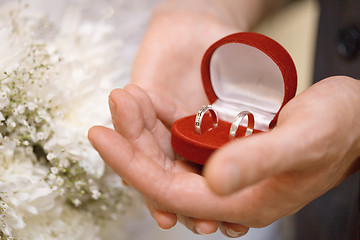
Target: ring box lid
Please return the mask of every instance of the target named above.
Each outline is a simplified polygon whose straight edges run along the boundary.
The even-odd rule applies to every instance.
[[[275,126],[279,112],[286,103],[296,95],[297,79],[296,69],[293,61],[287,51],[277,42],[261,34],[249,32],[243,32],[230,35],[216,42],[208,49],[204,55],[201,66],[202,79],[204,88],[209,100],[221,119],[232,122],[238,113],[245,110],[252,112],[255,118],[255,129],[263,131],[267,131],[271,128]]]

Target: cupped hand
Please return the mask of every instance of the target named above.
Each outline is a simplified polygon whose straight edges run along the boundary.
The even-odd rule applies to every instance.
[[[109,98],[109,104],[111,109],[115,130],[108,129],[103,127],[92,127],[89,132],[89,140],[107,163],[122,177],[125,182],[140,192],[145,200],[150,212],[161,228],[168,229],[175,225],[178,220],[195,233],[202,234],[214,233],[218,228],[218,222],[211,218],[202,218],[202,215],[194,214],[185,205],[198,205],[198,198],[206,199],[209,195],[216,199],[220,198],[212,193],[206,184],[205,180],[200,174],[200,167],[182,159],[173,152],[170,141],[170,131],[157,117],[152,102],[147,94],[141,89],[134,85],[128,85],[124,90],[120,89],[113,90]],[[237,236],[241,233],[245,234],[249,228],[236,224],[220,223],[220,227],[234,236],[234,231],[238,232]],[[162,107],[167,107],[171,103],[164,102]],[[169,116],[175,119],[176,116]]]
[[[246,233],[249,227],[262,227],[270,224],[281,217],[293,214],[311,201],[335,186],[359,168],[360,130],[357,123],[360,113],[356,106],[360,105],[360,100],[356,93],[360,90],[359,81],[344,77],[337,77],[325,80],[307,90],[288,103],[281,112],[276,128],[269,132],[255,135],[234,141],[215,152],[205,167],[204,177],[199,174],[199,169],[177,157],[170,145],[170,132],[156,116],[152,103],[146,93],[133,86],[120,90],[113,91],[110,98],[114,120],[115,131],[102,127],[93,127],[89,132],[89,139],[105,161],[127,182],[141,193],[149,205],[155,219],[165,228],[170,227],[176,223],[176,219],[186,218],[185,224],[196,233],[204,223],[203,232],[209,233],[216,230],[216,222],[227,222],[235,224],[238,232]],[[229,236],[240,236],[230,232],[224,231]]]
[[[132,75],[132,82],[145,89],[151,98],[157,117],[169,129],[174,121],[180,118],[195,113],[203,104],[208,104],[208,100],[204,93],[201,80],[200,71],[201,58],[208,47],[217,40],[229,34],[240,30],[219,16],[219,9],[211,4],[200,5],[195,1],[173,5],[168,5],[160,8],[154,13],[151,21],[138,52],[134,65]],[[209,233],[217,229],[216,221],[209,221],[190,218],[184,216],[169,214],[159,211],[149,203],[146,204],[149,210],[162,228],[170,228],[175,222],[176,218],[192,231],[199,233]],[[222,230],[231,229],[237,231],[244,231],[242,226],[231,225],[220,224]]]

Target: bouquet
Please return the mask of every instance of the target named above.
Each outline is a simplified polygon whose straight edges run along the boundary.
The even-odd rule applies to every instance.
[[[107,107],[107,96],[116,77],[124,70],[116,60],[116,53],[122,50],[121,42],[109,39],[114,29],[103,21],[93,22],[82,22],[81,12],[73,9],[64,16],[61,26],[58,28],[42,14],[21,3],[14,7],[1,7],[0,16],[0,239],[102,239],[107,234],[113,233],[119,240],[122,233],[120,221],[134,208],[134,193],[123,186],[119,177],[107,167],[87,141],[87,131],[93,124],[111,125],[111,119]]]

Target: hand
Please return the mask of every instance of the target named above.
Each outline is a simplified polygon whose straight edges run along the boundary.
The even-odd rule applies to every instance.
[[[155,13],[141,45],[133,67],[132,81],[146,90],[150,96],[157,116],[169,129],[174,121],[197,111],[199,107],[209,103],[203,91],[200,73],[200,62],[205,51],[215,41],[231,33],[241,31],[232,24],[228,24],[230,20],[219,17],[220,13],[218,8],[205,0],[205,4],[200,1],[168,1],[172,2],[182,2],[173,6],[169,5],[161,7]],[[205,221],[178,216],[180,221],[193,231],[196,226],[197,232],[209,233],[217,230],[217,224],[213,221]],[[149,203],[147,205],[152,214],[162,228],[169,228],[176,224],[176,216],[159,211]],[[244,227],[228,224],[233,229],[241,229]],[[166,147],[171,148],[168,143]]]
[[[89,132],[89,139],[105,161],[131,186],[138,190],[143,196],[150,212],[161,228],[168,229],[175,225],[178,219],[194,232],[200,234],[207,234],[215,232],[219,226],[215,220],[201,220],[195,215],[180,211],[180,204],[175,208],[163,205],[163,197],[168,198],[165,202],[174,204],[183,193],[190,192],[195,195],[191,196],[184,204],[190,201],[196,202],[200,196],[196,194],[199,184],[207,189],[208,194],[213,195],[207,187],[204,178],[199,175],[200,171],[199,167],[178,157],[173,151],[170,142],[170,132],[162,122],[157,118],[150,97],[141,89],[134,85],[128,85],[124,90],[118,89],[111,92],[109,100],[115,131],[102,127],[93,127]],[[223,230],[235,234],[231,231],[246,233],[248,228],[237,224],[224,223],[220,225]],[[167,189],[176,190],[168,195]],[[162,106],[167,107],[166,101]]]
[[[203,89],[200,73],[200,65],[202,57],[208,47],[217,40],[229,34],[243,30],[236,27],[230,24],[226,20],[219,17],[221,13],[211,2],[205,1],[205,4],[199,2],[203,1],[169,1],[168,5],[159,8],[154,14],[147,31],[144,37],[134,64],[132,76],[132,82],[145,89],[151,98],[159,118],[169,127],[175,119],[194,113],[204,104],[209,103]],[[167,108],[163,108],[163,103],[169,103]],[[176,116],[171,120],[169,116]],[[173,7],[170,3],[175,2]]]
[[[150,205],[159,212],[164,213],[153,217],[161,222],[164,215],[169,226],[176,223],[175,212],[180,218],[185,215],[189,219],[209,219],[208,228],[214,221],[235,222],[238,231],[245,233],[248,227],[263,227],[280,218],[294,213],[311,201],[338,184],[345,178],[358,169],[360,148],[358,121],[360,113],[358,109],[360,102],[358,94],[360,90],[359,81],[344,77],[338,77],[325,80],[307,90],[288,103],[282,110],[277,127],[268,133],[258,134],[232,142],[219,150],[212,156],[209,163],[205,168],[205,178],[198,174],[198,169],[176,158],[170,147],[170,134],[164,125],[157,119],[150,100],[145,93],[137,88],[129,87],[124,90],[115,90],[110,97],[117,107],[113,111],[115,131],[101,127],[94,127],[89,132],[89,139],[105,161],[127,182],[141,193]],[[194,232],[200,226],[192,222]],[[212,232],[216,226],[205,230]],[[234,232],[224,232],[230,237]],[[169,222],[172,216],[173,222]]]
[[[245,198],[238,204],[244,204],[249,207],[244,212],[248,214],[247,221],[240,221],[243,225],[259,227],[265,226],[281,217],[293,214],[304,206],[340,183],[347,177],[360,169],[360,130],[358,126],[360,98],[358,93],[360,89],[360,81],[343,76],[339,76],[326,79],[313,86],[288,103],[280,114],[277,127],[270,132],[231,143],[218,151],[212,156],[204,170],[204,175],[208,181],[210,188],[219,195],[225,196],[235,193],[251,191],[250,199]]]
[[[155,12],[149,27],[145,35],[134,64],[132,82],[144,88],[151,98],[157,116],[168,129],[175,120],[196,112],[200,106],[209,103],[203,91],[200,74],[200,63],[205,50],[215,41],[229,34],[249,29],[264,13],[275,6],[274,1],[255,0],[250,2],[244,1],[240,3],[235,0],[208,1],[204,0],[188,1],[180,0],[168,0]],[[193,231],[195,224],[198,232],[209,233],[216,230],[217,224],[213,221],[208,221],[178,216],[181,221]],[[150,204],[148,206],[154,217],[162,228],[168,228],[175,224],[174,215],[163,213]],[[222,223],[222,229],[228,230],[243,231],[244,227],[232,224]],[[265,8],[263,2],[270,5]]]

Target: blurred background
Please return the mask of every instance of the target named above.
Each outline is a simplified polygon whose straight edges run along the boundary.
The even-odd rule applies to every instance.
[[[287,49],[294,61],[297,69],[298,77],[298,93],[304,90],[311,84],[312,80],[315,44],[316,39],[318,15],[319,15],[318,4],[317,0],[301,0],[297,1],[294,1],[282,9],[270,16],[254,29],[254,31],[264,34],[274,39]]]

